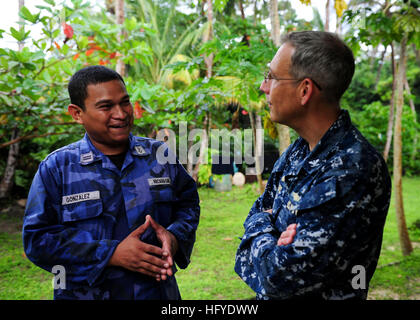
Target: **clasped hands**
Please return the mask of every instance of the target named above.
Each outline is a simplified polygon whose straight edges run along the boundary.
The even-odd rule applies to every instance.
[[[286,229],[284,232],[282,232],[277,242],[277,244],[278,246],[287,245],[292,243],[296,234],[296,230],[297,224],[290,224]],[[267,212],[272,213],[272,209],[267,209],[269,210],[264,210]]]
[[[118,245],[109,261],[108,265],[115,266],[119,266],[132,271],[137,272],[153,277],[158,281],[162,280],[166,280],[168,276],[172,276],[173,257],[178,249],[178,242],[174,235],[159,224],[149,215],[147,215],[145,223],[140,226],[132,232],[122,241]],[[148,244],[140,240],[140,236],[150,227],[153,228],[158,239],[162,246],[161,248],[153,245]]]

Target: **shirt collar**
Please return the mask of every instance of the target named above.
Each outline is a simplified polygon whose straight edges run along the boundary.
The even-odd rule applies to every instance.
[[[323,136],[312,151],[309,151],[309,145],[303,138],[299,138],[296,142],[293,148],[287,156],[293,161],[291,170],[286,174],[289,176],[297,176],[303,168],[308,174],[317,169],[326,162],[327,155],[337,149],[338,143],[342,141],[343,137],[347,133],[351,126],[351,119],[347,110],[341,110],[337,119],[331,126]]]
[[[139,138],[134,137],[130,132],[129,140],[130,138],[130,151],[132,155],[137,156],[146,156],[150,155],[151,151],[151,147],[150,144],[147,144]]]
[[[80,159],[79,163],[83,165],[87,165],[97,161],[101,161],[104,154],[95,147],[92,143],[87,133],[85,133],[80,145]],[[130,133],[129,138],[129,149],[131,154],[135,156],[145,156],[150,155],[150,148],[147,146],[142,144],[141,140],[140,140],[135,137]]]
[[[338,147],[338,144],[342,141],[344,137],[348,132],[352,124],[350,116],[347,110],[341,110],[338,118],[327,131],[312,151],[304,162],[302,166],[308,173],[312,172],[313,170],[317,170],[319,166],[323,164],[330,153],[336,151]]]

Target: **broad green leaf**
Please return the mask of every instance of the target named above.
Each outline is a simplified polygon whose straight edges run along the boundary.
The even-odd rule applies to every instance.
[[[61,65],[62,65],[62,67],[63,71],[69,75],[73,75],[73,71],[71,67],[71,64],[67,61],[63,61]]]
[[[18,41],[23,41],[25,38],[25,33],[23,29],[19,30],[19,31],[12,27],[10,27],[10,32],[11,36],[17,40]]]
[[[145,87],[144,86],[140,92],[141,95],[144,100],[148,100],[153,96],[154,92],[154,91],[148,88]]]
[[[64,44],[61,49],[61,53],[64,55],[68,55],[67,54],[69,50],[69,46],[66,44]]]
[[[32,14],[26,6],[24,6],[20,9],[19,16],[21,17],[25,20],[29,21],[33,23],[36,23],[36,16],[32,15]]]

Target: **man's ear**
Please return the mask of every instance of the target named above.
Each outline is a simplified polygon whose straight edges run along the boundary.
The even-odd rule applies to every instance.
[[[82,108],[74,104],[70,104],[68,107],[68,111],[69,113],[76,122],[80,124],[83,124],[83,120],[81,114],[82,116],[83,111]]]
[[[299,93],[300,97],[300,101],[302,105],[306,105],[311,97],[313,93],[313,88],[314,84],[313,83],[310,79],[306,78],[301,82]]]

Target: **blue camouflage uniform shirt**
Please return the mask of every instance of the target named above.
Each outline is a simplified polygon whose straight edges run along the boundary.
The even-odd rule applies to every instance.
[[[387,167],[382,157],[352,124],[348,112],[342,109],[338,119],[330,128],[311,152],[306,141],[301,138],[297,139],[281,156],[275,164],[264,193],[257,199],[244,223],[245,232],[241,240],[236,256],[235,271],[257,294],[257,299],[317,298],[322,299],[366,299],[369,282],[375,270],[380,252],[384,225],[389,205],[391,190],[391,184]],[[284,246],[277,246],[278,239],[287,226],[297,223],[296,235],[292,243]],[[272,208],[272,213],[264,212]]]
[[[65,267],[66,289],[54,289],[54,299],[181,299],[174,275],[163,281],[157,282],[154,278],[118,267],[106,266],[118,244],[131,232],[145,222],[146,214],[150,215],[177,238],[179,247],[174,259],[179,268],[186,268],[189,263],[199,219],[200,212],[198,195],[195,183],[175,157],[174,164],[160,164],[157,160],[157,152],[168,157],[168,150],[163,143],[152,139],[129,136],[129,147],[121,171],[114,165],[109,158],[95,148],[86,133],[83,139],[53,152],[41,163],[32,183],[28,198],[23,227],[23,240],[25,252],[30,261],[50,272],[55,264]],[[154,231],[150,227],[141,237],[142,242],[160,246]]]

